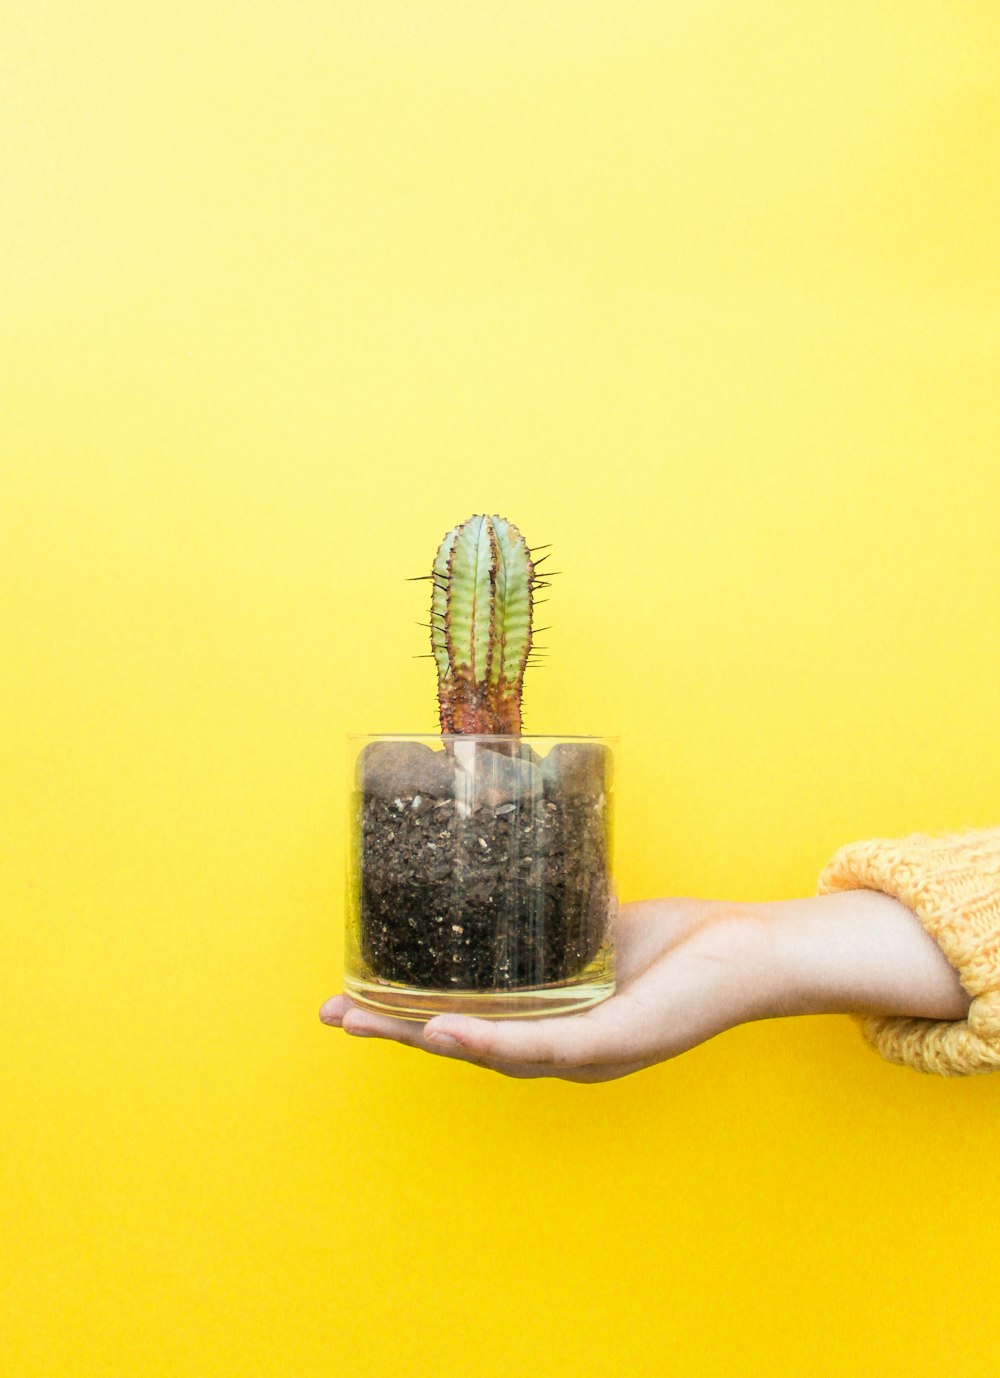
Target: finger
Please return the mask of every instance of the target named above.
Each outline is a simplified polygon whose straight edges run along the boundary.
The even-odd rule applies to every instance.
[[[349,998],[343,994],[338,994],[324,1002],[319,1011],[319,1019],[326,1024],[335,1027],[339,1027],[346,1012],[352,1007]]]
[[[359,1037],[375,1037],[455,1060],[477,1061],[477,1055],[458,1046],[437,1046],[427,1042],[424,1036],[425,1025],[421,1022],[402,1019],[377,1013],[349,1002],[349,1007],[342,1017],[341,1026],[348,1035]]]
[[[425,1027],[424,1038],[429,1047],[459,1049],[491,1062],[543,1067],[570,1068],[619,1060],[625,1024],[620,996],[613,998],[580,1014],[521,1021],[491,1021],[464,1016],[446,1015],[435,1016]]]

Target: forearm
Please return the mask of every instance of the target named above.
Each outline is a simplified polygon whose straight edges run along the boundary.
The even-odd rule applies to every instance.
[[[763,938],[759,978],[765,993],[763,1001],[767,1015],[858,1012],[952,1020],[965,1019],[970,1003],[957,974],[915,915],[897,899],[877,891],[861,889],[803,899],[777,901],[750,906],[761,925]]]

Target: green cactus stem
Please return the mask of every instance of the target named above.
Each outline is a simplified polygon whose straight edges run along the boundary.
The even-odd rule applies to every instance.
[[[476,515],[449,531],[439,547],[432,569],[431,643],[438,674],[438,699],[442,733],[520,735],[523,677],[532,643],[532,596],[536,578],[530,550],[517,527],[500,516]]]

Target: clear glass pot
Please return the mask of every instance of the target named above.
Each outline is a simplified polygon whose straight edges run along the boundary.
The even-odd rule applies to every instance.
[[[350,811],[345,990],[358,1003],[402,1018],[423,1019],[444,1011],[491,1017],[522,1017],[566,1013],[598,1003],[614,991],[613,778],[618,739],[587,737],[386,734],[349,737]]]

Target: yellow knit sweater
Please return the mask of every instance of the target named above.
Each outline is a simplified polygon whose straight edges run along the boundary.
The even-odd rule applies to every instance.
[[[973,998],[967,1019],[959,1021],[855,1015],[866,1041],[888,1060],[930,1073],[952,1076],[1000,1070],[1000,828],[934,837],[918,834],[896,839],[877,839],[852,843],[840,848],[821,871],[818,884],[819,894],[861,888],[878,889],[895,897],[912,909],[958,972],[965,991]]]

